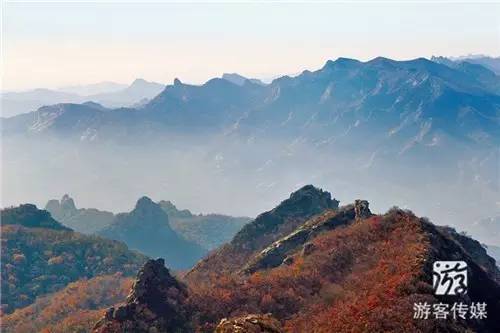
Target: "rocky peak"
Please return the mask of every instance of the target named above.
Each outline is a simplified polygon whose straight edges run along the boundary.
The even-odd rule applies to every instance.
[[[143,195],[137,202],[134,208],[130,213],[131,216],[135,216],[139,222],[146,221],[158,223],[163,224],[168,223],[168,216],[163,210],[160,205],[152,201],[149,197]]]
[[[355,220],[362,220],[367,218],[371,216],[372,214],[369,208],[369,204],[368,201],[364,200],[355,200],[354,207],[355,216]]]
[[[149,197],[145,196],[143,196],[136,202],[135,209],[137,210],[142,209],[146,209],[153,208],[158,205],[154,203]]]
[[[299,213],[308,213],[315,214],[327,209],[334,209],[338,208],[339,202],[338,200],[332,198],[330,193],[321,189],[317,188],[312,185],[306,185],[291,194],[289,198],[281,203],[281,204],[273,210],[279,214],[287,215]]]
[[[187,323],[188,322],[186,309],[184,304],[187,297],[187,288],[174,278],[166,267],[163,259],[148,260],[139,272],[128,297],[125,304],[115,308],[109,308],[106,312],[105,316],[96,324],[93,331],[102,333],[119,332],[188,332]]]
[[[64,211],[72,212],[77,210],[76,206],[73,199],[67,194],[64,194],[60,201],[61,209]]]
[[[330,193],[321,189],[317,188],[312,185],[307,185],[292,193],[289,198],[280,203],[277,207],[272,210],[259,215],[255,220],[244,226],[242,230],[234,237],[232,244],[249,250],[253,250],[267,246],[276,240],[282,237],[292,231],[310,217],[328,210],[336,210],[339,204],[338,200],[332,198]]]

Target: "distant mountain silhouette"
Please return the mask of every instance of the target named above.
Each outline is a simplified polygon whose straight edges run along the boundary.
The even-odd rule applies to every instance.
[[[174,269],[184,269],[190,267],[205,254],[205,251],[195,243],[187,240],[178,235],[170,226],[168,216],[159,205],[147,197],[143,197],[138,200],[134,209],[128,213],[121,213],[116,215],[113,221],[109,226],[98,232],[99,235],[111,239],[122,241],[128,245],[131,249],[135,249],[151,257],[160,257],[165,258],[168,266]]]
[[[222,75],[222,79],[224,79],[235,84],[240,86],[244,85],[246,81],[250,81],[251,83],[263,85],[265,84],[260,80],[258,79],[249,79],[239,74],[235,73],[225,73]]]
[[[207,250],[211,250],[231,240],[236,233],[241,229],[244,224],[248,223],[252,219],[245,217],[235,217],[219,214],[193,214],[188,210],[178,210],[176,206],[170,201],[160,201],[158,203],[167,214],[169,218],[169,223],[174,230],[185,238],[198,244]]]
[[[21,114],[35,111],[44,106],[65,103],[83,103],[89,101],[95,102],[111,108],[132,106],[145,100],[149,100],[157,95],[164,89],[164,85],[158,83],[146,81],[142,79],[136,79],[130,86],[111,83],[104,83],[92,85],[70,87],[60,90],[38,89],[20,92],[4,92],[1,94],[2,104],[2,112],[1,117],[10,117]]]
[[[454,57],[432,57],[431,60],[447,64],[460,63],[468,62],[466,63],[476,64],[480,65],[494,72],[498,75],[500,75],[500,57],[493,57],[482,55],[468,55],[470,56]]]
[[[193,214],[188,209],[180,210],[170,201],[161,200],[157,203],[167,215],[171,228],[182,237],[197,244],[204,249],[211,250],[231,240],[234,235],[240,230],[242,226],[251,220],[249,217],[235,217],[219,214]],[[93,208],[77,208],[74,201],[69,195],[65,194],[60,200],[53,199],[48,201],[45,208],[54,218],[62,224],[71,228],[76,231],[86,234],[98,233],[109,226],[115,220],[115,215],[111,212],[101,210]]]
[[[195,128],[202,132],[227,131],[248,137],[259,133],[259,138],[304,136],[314,142],[356,143],[359,148],[378,149],[382,146],[398,153],[414,150],[438,149],[448,140],[456,140],[465,143],[491,146],[497,144],[500,136],[499,124],[500,78],[482,67],[470,68],[454,68],[421,58],[409,61],[396,61],[385,58],[377,58],[367,62],[341,58],[334,61],[328,61],[323,68],[314,72],[306,71],[295,77],[282,77],[265,86],[248,82],[242,86],[223,79],[213,79],[201,86],[192,86],[176,81],[139,110],[113,110],[96,112],[93,107],[82,108],[80,113],[73,112],[72,120],[64,119],[58,110],[69,108],[63,104],[38,110],[40,120],[34,120],[34,115],[14,117],[5,121],[5,132],[62,132],[66,135],[80,137],[91,131],[103,140],[115,137],[121,133],[140,135],[155,133],[159,135],[168,128],[180,132]],[[50,125],[41,126],[48,115],[52,115]],[[370,140],[365,139],[370,132]]]
[[[66,194],[59,200],[49,200],[46,205],[45,208],[56,220],[76,231],[86,234],[92,234],[108,226],[113,221],[114,217],[113,213],[92,208],[83,208],[77,209],[73,199]]]

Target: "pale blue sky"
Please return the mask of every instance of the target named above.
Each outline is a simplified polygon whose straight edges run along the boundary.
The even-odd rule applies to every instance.
[[[456,56],[481,53],[496,56],[500,56],[500,4],[410,3],[383,2],[339,3],[217,3],[82,3],[14,2],[3,3],[2,23],[3,31],[3,60],[2,77],[3,89],[12,90],[45,87],[53,88],[66,85],[96,82],[106,80],[129,82],[138,77],[170,84],[175,76],[186,82],[200,83],[224,72],[239,72],[248,76],[264,78],[321,67],[326,60],[342,56],[366,60],[379,56],[404,59],[435,55]]]

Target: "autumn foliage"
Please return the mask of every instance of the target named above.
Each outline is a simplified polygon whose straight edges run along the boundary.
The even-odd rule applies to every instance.
[[[321,234],[313,240],[315,250],[307,256],[296,252],[292,264],[257,272],[247,277],[235,274],[213,274],[208,280],[191,283],[190,303],[196,313],[195,320],[199,332],[210,332],[221,318],[237,316],[247,313],[271,313],[282,322],[288,332],[415,332],[422,328],[419,323],[411,320],[413,302],[427,298],[430,286],[419,282],[428,243],[422,230],[419,219],[409,213],[395,210],[383,216],[377,216]],[[433,323],[422,323],[429,326]]]
[[[25,333],[36,332],[52,333],[77,332],[88,332],[97,320],[102,316],[104,309],[124,300],[130,289],[133,281],[131,278],[126,278],[118,274],[101,276],[91,279],[84,279],[70,284],[62,290],[53,294],[38,298],[32,305],[18,310],[2,318],[2,332],[8,332]]]

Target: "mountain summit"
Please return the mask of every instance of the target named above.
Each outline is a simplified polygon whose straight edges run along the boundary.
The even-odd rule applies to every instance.
[[[138,250],[147,255],[153,257],[160,257],[165,258],[168,266],[175,269],[181,269],[189,267],[193,264],[204,254],[204,250],[194,243],[188,241],[178,235],[170,226],[168,216],[160,206],[147,197],[142,197],[137,202],[134,209],[130,212],[117,214],[111,224],[103,230],[99,231],[99,235],[108,238],[125,242],[130,248]]]

